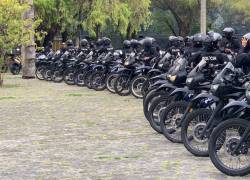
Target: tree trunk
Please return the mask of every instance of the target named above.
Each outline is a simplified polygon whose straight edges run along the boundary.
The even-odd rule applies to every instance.
[[[202,34],[206,34],[206,24],[207,26],[206,21],[206,14],[207,16],[206,7],[206,0],[201,0],[201,12],[200,19],[200,23],[201,27],[200,25],[200,30]]]
[[[32,34],[30,34],[30,43],[28,46],[22,47],[22,58],[23,62],[22,73],[22,78],[25,79],[30,79],[35,78],[35,53],[36,51],[35,46],[34,35]],[[25,13],[23,17],[25,19],[34,19],[34,11],[33,0],[30,0],[26,1],[30,6],[30,8]],[[33,28],[32,24],[31,24],[26,28],[30,29]],[[20,2],[24,2],[23,0]]]
[[[180,25],[179,26],[179,35],[183,37],[186,37],[188,34],[189,36],[189,34],[191,30],[192,21],[191,23],[191,21],[189,22],[184,22]]]
[[[127,28],[126,39],[129,39],[127,40],[131,39],[131,24],[129,23]]]
[[[100,37],[100,25],[96,25],[95,31],[96,35],[96,39],[99,39]]]
[[[4,86],[3,85],[3,77],[4,75],[1,71],[0,74],[0,87]]]

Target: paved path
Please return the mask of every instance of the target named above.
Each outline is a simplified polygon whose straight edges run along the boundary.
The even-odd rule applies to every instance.
[[[88,180],[107,179],[121,180],[160,179],[233,179],[223,175],[215,169],[208,158],[198,158],[191,155],[184,149],[183,145],[170,143],[162,136],[153,131],[145,120],[142,111],[142,102],[132,97],[121,97],[111,94],[107,91],[101,92],[97,92],[83,88],[45,82],[37,80],[23,80],[18,77],[8,75],[5,81],[6,86],[0,90],[0,179],[84,179]],[[250,179],[249,176],[240,179]]]

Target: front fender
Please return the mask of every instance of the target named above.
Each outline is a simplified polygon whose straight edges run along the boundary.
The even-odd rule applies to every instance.
[[[127,68],[119,68],[117,71],[117,73],[122,73],[131,72],[131,70]]]
[[[223,111],[227,110],[233,107],[243,107],[245,108],[243,109],[248,108],[250,109],[250,105],[248,105],[246,101],[233,101],[229,103],[221,110]]]
[[[218,102],[219,100],[219,98],[211,94],[207,93],[201,93],[192,99],[192,103],[195,103],[193,104],[200,102],[201,100],[208,99],[209,101]]]
[[[159,80],[155,82],[152,86],[160,86],[164,84],[169,83],[167,80]]]
[[[104,70],[105,68],[105,66],[101,65],[95,65],[91,68],[94,70]]]
[[[163,80],[165,80],[166,82],[167,77],[166,79],[167,75],[168,74],[161,74],[150,78],[150,81]]]
[[[149,69],[148,76],[150,77],[155,74],[160,74],[158,75],[162,74],[162,71],[158,69],[151,69],[150,71]]]
[[[142,66],[135,68],[138,70],[142,70],[142,71],[146,70],[150,70],[153,69],[149,66]]]
[[[248,105],[248,103],[244,100],[240,101],[233,101],[229,103],[221,110],[221,114],[222,114],[226,115],[222,118],[225,119],[232,118],[237,116],[237,114],[238,114],[244,110],[246,109],[250,109],[250,105]]]
[[[168,82],[163,84],[157,88],[157,91],[164,89],[176,89],[177,87]]]
[[[186,87],[182,88],[176,88],[172,93],[171,91],[170,96],[173,96],[178,95],[183,97],[187,94],[194,94],[194,91],[189,89]]]

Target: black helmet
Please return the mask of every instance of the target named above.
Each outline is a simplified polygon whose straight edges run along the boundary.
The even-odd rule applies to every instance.
[[[250,33],[245,34],[242,38],[241,43],[244,48],[250,48]]]
[[[147,37],[143,39],[142,42],[143,46],[146,48],[151,48],[156,40],[155,39],[150,37]]]
[[[179,37],[174,36],[170,36],[169,38],[169,42],[170,46],[179,47],[180,47],[181,43],[181,41],[184,39]]]
[[[185,44],[184,38],[180,36],[177,37],[178,41],[178,42],[180,46],[184,46]]]
[[[98,46],[101,46],[102,44],[102,39],[98,39],[96,42],[97,47]]]
[[[141,42],[135,39],[131,39],[133,40],[130,40],[131,47],[134,49],[136,49],[140,47],[142,45]]]
[[[48,47],[51,48],[53,47],[53,43],[50,41],[49,40]]]
[[[106,37],[103,37],[102,40],[102,45],[107,46],[111,45],[111,39]]]
[[[66,41],[67,46],[69,47],[74,46],[73,41],[70,39]]]
[[[123,45],[125,49],[129,49],[131,46],[131,42],[129,40],[125,40],[124,42],[123,40]]]
[[[213,42],[218,42],[223,39],[222,38],[221,34],[220,34],[216,32],[211,31],[209,32],[208,33],[208,34],[211,38]]]
[[[204,36],[203,37],[203,43],[206,48],[207,49],[209,50],[218,48],[218,43],[222,38],[222,36],[218,33],[211,31],[207,33],[209,34]]]
[[[89,44],[87,39],[82,39],[80,42],[80,46],[83,48],[88,46],[88,44]]]
[[[235,32],[235,30],[233,28],[229,27],[228,27],[224,29],[223,32],[224,36],[229,39],[231,39],[233,36]]]
[[[171,42],[172,41],[176,41],[178,38],[175,36],[169,36],[169,41]]]
[[[189,47],[192,46],[192,41],[193,37],[191,36],[186,36],[184,40],[185,42],[185,46]]]
[[[202,46],[203,37],[202,34],[195,34],[192,38],[193,45],[196,46]]]

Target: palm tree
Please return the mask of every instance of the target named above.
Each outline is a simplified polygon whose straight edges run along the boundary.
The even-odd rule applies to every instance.
[[[32,34],[30,34],[30,43],[28,46],[22,47],[22,59],[23,61],[22,78],[26,79],[30,79],[35,78],[35,51],[36,53],[35,44],[34,35]],[[21,3],[28,2],[28,3],[30,6],[30,8],[25,13],[23,17],[25,19],[30,19],[34,20],[34,9],[33,0],[20,0]],[[31,24],[26,28],[33,28],[32,24],[33,22],[32,20]]]

